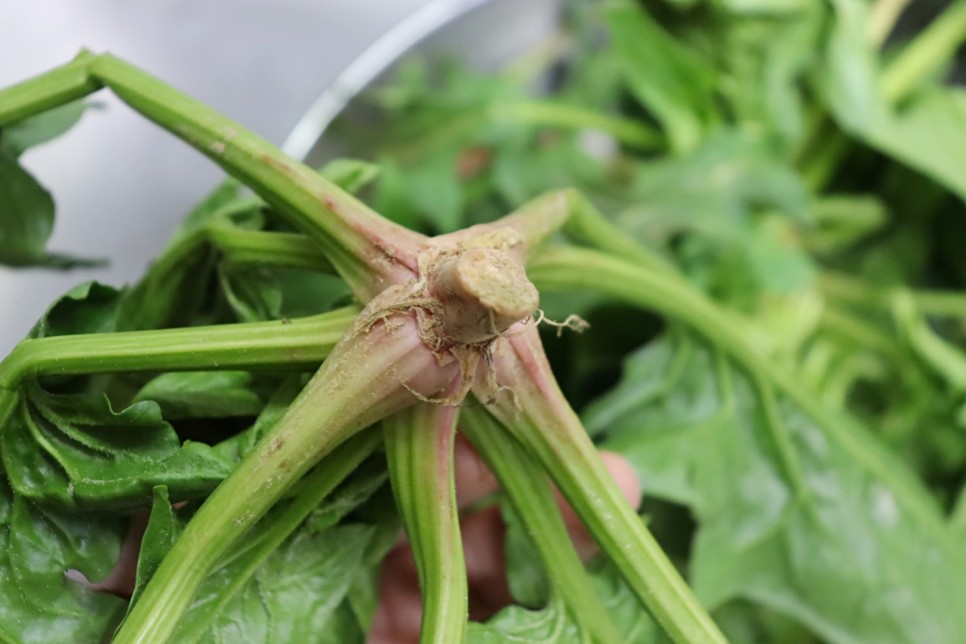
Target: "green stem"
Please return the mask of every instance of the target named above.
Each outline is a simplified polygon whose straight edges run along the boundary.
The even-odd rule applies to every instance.
[[[494,368],[499,389],[512,391],[512,395],[496,393],[495,401],[487,407],[541,462],[596,540],[627,582],[672,640],[681,643],[701,642],[720,643],[726,640],[617,486],[582,425],[562,394],[547,363],[535,328],[531,327],[507,339],[508,349],[494,352]]]
[[[468,591],[454,482],[453,453],[458,408],[423,402],[389,418],[383,423],[385,446],[393,491],[408,535],[418,572],[423,600],[420,643],[448,644],[463,641],[468,613]]]
[[[821,275],[819,282],[822,289],[828,296],[849,304],[879,309],[888,312],[896,289],[878,286],[858,278],[842,273],[827,271]],[[927,315],[966,318],[966,294],[952,291],[928,290],[910,290],[909,292],[919,311]]]
[[[218,225],[206,227],[207,236],[211,243],[219,249],[226,260],[235,265],[243,265],[247,264],[312,270],[328,273],[335,272],[332,264],[318,251],[318,247],[305,235],[294,233],[251,231],[223,225]]]
[[[571,540],[561,516],[549,481],[536,462],[506,429],[480,407],[465,407],[460,416],[460,429],[470,440],[491,471],[496,475],[538,551],[554,592],[562,599],[575,619],[584,636],[595,642],[621,642],[620,637],[606,609],[593,589],[591,582]]]
[[[26,340],[20,343],[0,365],[0,427],[5,421],[5,407],[24,379],[40,376],[109,373],[132,371],[176,371],[254,368],[288,369],[314,367],[324,360],[358,314],[358,307],[348,307],[334,311],[291,321],[277,321],[157,330],[59,336]]]
[[[966,294],[958,292],[941,291],[919,290],[911,293],[916,305],[920,311],[927,315],[955,317],[966,319]]]
[[[0,127],[84,97],[100,88],[100,84],[90,76],[88,67],[95,55],[83,49],[74,60],[51,71],[8,88],[0,92]]]
[[[415,253],[422,236],[385,219],[314,171],[292,159],[240,125],[133,66],[108,54],[94,56],[86,54],[78,60],[0,92],[0,105],[6,106],[0,114],[0,125],[44,110],[105,86],[140,113],[191,145],[253,190],[290,222],[317,243],[360,300],[367,301],[389,284],[409,280],[415,269]]]
[[[893,103],[900,101],[909,95],[919,83],[949,61],[966,38],[966,0],[956,0],[945,9],[943,13],[901,50],[883,71],[881,81],[886,98]]]
[[[624,145],[651,150],[660,149],[666,145],[666,139],[660,132],[637,121],[607,114],[577,106],[547,101],[517,101],[508,103],[496,103],[491,107],[490,116],[496,121],[506,121],[572,129],[588,129],[608,133]]]
[[[608,219],[578,190],[570,189],[563,192],[566,199],[568,216],[564,229],[568,235],[576,240],[604,251],[611,255],[626,259],[650,270],[669,276],[680,277],[672,265],[659,255],[636,242],[624,232],[620,230]]]
[[[177,635],[178,641],[192,643],[201,638],[220,615],[223,609],[243,587],[274,551],[296,530],[310,513],[351,473],[381,444],[381,433],[374,429],[363,432],[341,445],[302,480],[299,492],[279,515],[258,534],[258,542],[245,552],[246,564],[232,579],[231,583],[220,591],[216,601],[205,606],[203,618],[193,622],[189,630],[178,630]]]
[[[414,330],[374,328],[351,331],[337,346],[275,426],[201,506],[158,569],[118,631],[115,642],[166,643],[213,564],[295,483],[326,455],[358,431],[417,402],[410,388],[417,381],[427,396],[451,386],[457,370],[441,369]]]
[[[938,520],[931,501],[924,493],[918,481],[876,440],[846,414],[825,408],[819,400],[775,364],[765,359],[748,343],[727,313],[690,286],[622,260],[591,251],[571,248],[547,249],[528,265],[528,276],[542,290],[590,290],[605,294],[680,321],[726,353],[753,381],[774,383],[775,393],[786,397],[824,429],[847,453],[875,476],[889,482],[899,502],[924,525],[941,533],[945,528]],[[792,485],[797,488],[806,487],[793,460],[786,464]]]
[[[444,146],[470,136],[490,123],[507,122],[574,130],[579,129],[597,130],[611,135],[626,146],[649,150],[666,148],[666,138],[658,131],[648,127],[639,122],[617,116],[603,114],[578,106],[541,101],[519,100],[494,104],[478,110],[460,113],[450,120],[435,124],[431,133],[420,132],[421,136],[402,143],[393,150],[394,157],[401,162],[414,162],[428,157]]]
[[[820,322],[825,330],[848,340],[860,346],[866,347],[886,357],[895,364],[899,364],[906,360],[908,356],[901,350],[898,340],[891,338],[863,320],[841,310],[826,305],[822,311]]]

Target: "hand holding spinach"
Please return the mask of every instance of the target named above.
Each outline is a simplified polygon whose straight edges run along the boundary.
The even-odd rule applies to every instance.
[[[670,2],[646,9],[628,2],[569,4],[568,38],[490,78],[412,63],[394,84],[371,95],[392,116],[375,165],[345,159],[311,171],[223,117],[114,57],[84,53],[67,65],[0,92],[0,153],[1,260],[11,264],[63,263],[43,248],[54,216],[49,198],[17,162],[22,150],[75,120],[79,107],[43,113],[105,87],[219,164],[233,177],[196,209],[140,282],[122,291],[86,284],[60,299],[0,367],[0,551],[1,634],[10,641],[96,641],[117,630],[116,640],[361,641],[377,609],[378,569],[403,525],[412,544],[423,601],[422,640],[664,641],[814,641],[948,642],[966,638],[959,602],[966,594],[963,320],[966,316],[962,252],[966,111],[961,90],[941,81],[966,33],[966,5],[958,0],[907,42],[892,32],[892,3],[804,2]],[[507,526],[504,548],[512,605],[484,622],[469,622],[453,455],[457,431],[469,439],[503,488],[477,504],[497,504]],[[95,590],[117,561],[131,513],[151,508],[130,602]],[[627,457],[647,493],[640,517],[628,506],[590,441]],[[556,506],[553,481],[601,547],[603,556],[582,564]],[[534,76],[554,69],[551,94],[533,96]]]

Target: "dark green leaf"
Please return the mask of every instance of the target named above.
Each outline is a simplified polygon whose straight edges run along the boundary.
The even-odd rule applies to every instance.
[[[405,166],[387,158],[381,161],[382,172],[375,203],[376,209],[390,214],[394,220],[414,228],[422,228],[428,225],[434,232],[451,232],[459,227],[463,195],[461,186],[457,176],[457,164],[455,152],[448,154],[436,154],[418,163]]]
[[[264,401],[254,386],[254,378],[249,372],[231,371],[214,371],[191,373],[168,373],[154,378],[137,393],[133,402],[153,401],[160,405],[164,418],[171,420],[186,418],[216,418],[246,416],[257,416],[264,407]]]
[[[517,606],[505,608],[484,624],[474,623],[469,624],[466,640],[468,644],[490,644],[514,642],[527,642],[556,643],[584,641],[582,635],[561,601],[552,596],[548,604],[540,610],[530,610]],[[615,569],[601,560],[594,567],[591,577],[593,583],[624,642],[631,644],[656,644],[668,641],[660,629],[641,606],[636,597],[623,582]]]
[[[126,527],[125,518],[67,512],[30,502],[14,492],[8,485],[5,476],[0,471],[0,639],[6,642],[49,644],[105,641],[124,610],[124,602],[118,597],[91,589],[81,578],[97,582],[108,576],[118,556]]]
[[[123,295],[114,288],[95,282],[85,282],[70,290],[49,307],[42,318],[37,322],[29,334],[29,338],[41,338],[84,333],[106,333],[115,330],[118,306]]]
[[[53,229],[54,215],[54,202],[49,193],[11,156],[0,151],[0,263],[16,266],[43,265],[46,260],[46,243]]]
[[[34,385],[27,388],[26,400],[0,436],[0,449],[7,473],[15,490],[26,497],[69,507],[135,507],[145,505],[155,485],[167,485],[176,499],[197,498],[205,495],[230,472],[230,463],[204,444],[188,442],[183,445],[169,424],[162,419],[158,405],[148,401],[136,403],[120,411],[114,411],[106,398],[80,394],[51,394]]]
[[[66,255],[50,254],[46,251],[46,244],[53,230],[55,209],[53,199],[47,190],[29,173],[22,167],[14,156],[0,149],[0,264],[18,267],[41,266],[60,268],[100,265],[103,261],[70,257]]]
[[[132,607],[141,594],[180,534],[183,527],[172,509],[166,486],[156,486],[153,491],[153,498],[150,516],[142,539],[137,562],[135,586],[128,605]]]
[[[229,565],[213,573],[203,586],[190,611],[179,625],[180,632],[193,634],[199,625],[209,622],[209,611],[217,610],[214,621],[204,637],[204,641],[319,641],[319,635],[338,624],[345,628],[345,616],[339,610],[369,546],[373,531],[372,526],[356,525],[342,525],[320,532],[304,529],[298,531],[258,567],[250,581],[237,590],[230,588],[234,581],[252,563],[244,556],[236,559]]]
[[[290,404],[302,389],[303,383],[300,377],[292,375],[286,378],[279,384],[277,389],[261,410],[254,424],[250,428],[231,437],[217,444],[214,449],[220,456],[232,461],[238,461],[253,450],[258,442],[278,421],[284,414]]]

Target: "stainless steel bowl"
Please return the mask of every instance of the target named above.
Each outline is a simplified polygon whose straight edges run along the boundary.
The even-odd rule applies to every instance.
[[[383,35],[350,64],[320,96],[295,127],[282,147],[286,152],[315,166],[338,156],[369,157],[378,150],[378,142],[364,137],[347,137],[344,128],[331,127],[340,119],[350,122],[365,123],[360,113],[367,110],[358,99],[363,91],[391,79],[401,62],[411,55],[429,59],[449,55],[474,70],[493,71],[557,32],[561,0],[436,0],[426,5]]]

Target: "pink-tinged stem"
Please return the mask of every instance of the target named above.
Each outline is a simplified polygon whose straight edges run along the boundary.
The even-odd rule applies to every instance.
[[[554,593],[562,598],[584,637],[594,642],[618,643],[622,640],[608,612],[595,592],[591,581],[567,530],[548,478],[540,465],[507,430],[481,406],[468,406],[460,415],[460,431],[468,437],[477,451],[500,482],[523,525],[538,551]]]
[[[468,593],[454,481],[453,448],[458,407],[423,402],[384,420],[384,440],[393,490],[410,541],[418,572],[423,600],[420,642],[445,644],[462,641],[468,614]]]
[[[724,637],[627,501],[606,468],[578,418],[565,399],[552,374],[535,327],[518,325],[496,343],[493,358],[497,391],[480,384],[474,391],[479,398],[489,402],[489,409],[542,463],[606,554],[610,557],[634,591],[673,640],[679,642],[725,642]]]
[[[368,326],[359,324],[347,333],[272,430],[262,440],[257,447],[206,500],[156,572],[118,632],[115,642],[166,642],[211,567],[294,483],[334,448],[360,430],[417,402],[416,393],[427,398],[449,395],[462,382],[457,362],[440,365],[436,356],[423,345],[413,313],[394,315],[391,326],[381,321]]]

